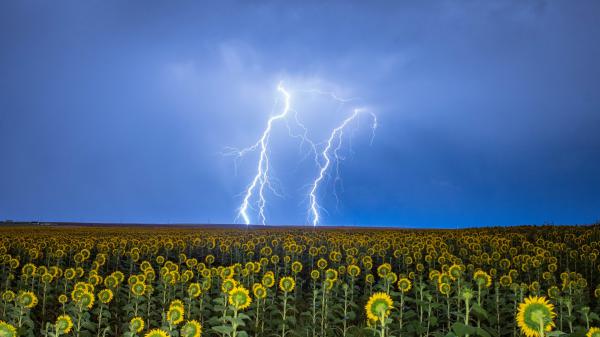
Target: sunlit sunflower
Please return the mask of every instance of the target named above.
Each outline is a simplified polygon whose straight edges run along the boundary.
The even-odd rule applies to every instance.
[[[238,310],[242,310],[250,306],[252,300],[247,289],[242,286],[239,286],[234,288],[229,292],[229,296],[228,300],[230,305],[234,306],[234,308]]]
[[[383,322],[389,315],[392,308],[393,302],[391,298],[388,294],[382,292],[378,292],[373,294],[369,299],[365,307],[366,312],[368,320]]]
[[[177,325],[183,321],[184,317],[184,308],[179,306],[171,306],[167,312],[167,320],[170,324],[175,325]]]
[[[237,281],[235,281],[235,279],[230,278],[224,280],[221,286],[221,289],[223,293],[228,293],[237,286]]]
[[[281,290],[287,293],[293,291],[295,287],[295,282],[293,278],[289,277],[284,277],[280,279],[279,286]]]
[[[3,321],[0,321],[0,336],[5,337],[16,337],[17,335],[16,328],[10,324],[7,323]]]
[[[131,285],[131,293],[137,297],[144,296],[144,292],[146,291],[146,284],[143,282],[136,282]]]
[[[200,296],[202,292],[201,285],[198,283],[191,283],[188,287],[188,295],[192,298],[196,298]]]
[[[144,337],[170,337],[170,335],[166,332],[162,330],[158,329],[153,329],[144,335]]]
[[[68,334],[71,330],[73,326],[73,323],[71,317],[67,315],[62,315],[57,317],[55,324],[55,328],[58,335],[63,334]]]
[[[182,327],[180,331],[180,336],[183,337],[201,337],[202,327],[201,323],[195,320],[190,320],[192,321],[187,321]]]
[[[400,279],[397,284],[399,289],[404,293],[407,293],[412,288],[412,284],[410,280],[408,278],[404,278],[404,277]]]
[[[90,309],[92,308],[94,304],[95,298],[94,294],[88,291],[83,291],[79,297],[76,302],[78,306],[82,308],[86,307],[86,308]]]
[[[36,306],[38,302],[37,296],[32,292],[30,291],[25,291],[18,294],[17,299],[17,303],[23,307],[26,308],[30,309]]]
[[[540,336],[540,330],[547,331],[551,331],[554,326],[553,320],[556,315],[554,311],[554,306],[547,301],[545,297],[539,297],[535,296],[526,298],[523,303],[520,303],[516,317],[517,323],[522,332],[529,337],[535,337]]]
[[[129,329],[134,332],[138,333],[142,331],[144,329],[145,323],[144,325],[144,320],[140,317],[135,317],[130,320]]]
[[[600,337],[600,328],[596,327],[591,327],[586,334],[586,337]]]
[[[266,289],[263,285],[259,283],[255,283],[253,287],[253,293],[256,298],[261,299],[265,298],[267,294]]]
[[[103,304],[107,304],[110,303],[113,298],[113,292],[109,289],[102,289],[98,294],[98,298]]]

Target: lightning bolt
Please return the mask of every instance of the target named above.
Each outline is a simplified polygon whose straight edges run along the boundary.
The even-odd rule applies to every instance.
[[[377,119],[376,115],[363,109],[354,109],[352,114],[347,118],[338,126],[333,129],[329,137],[325,143],[326,144],[320,155],[322,162],[315,158],[316,163],[319,168],[317,176],[311,185],[309,193],[309,213],[312,217],[312,222],[313,226],[317,226],[321,219],[320,212],[322,208],[319,204],[317,197],[317,192],[321,183],[322,183],[325,178],[326,173],[334,160],[336,167],[336,181],[339,180],[339,167],[340,157],[338,152],[341,147],[345,128],[354,120],[358,118],[361,113],[368,113],[372,119],[372,130],[371,143],[372,143],[377,125]]]
[[[270,164],[270,160],[268,151],[271,132],[274,123],[279,120],[285,119],[290,110],[290,102],[291,96],[280,82],[277,89],[284,96],[283,110],[279,114],[272,116],[268,119],[267,124],[259,140],[251,146],[238,151],[236,154],[239,158],[252,151],[259,150],[259,158],[255,175],[245,192],[243,200],[238,210],[238,214],[236,219],[242,218],[243,222],[248,226],[251,222],[248,212],[251,207],[251,199],[257,189],[258,205],[258,214],[262,224],[266,224],[265,207],[266,203],[265,188],[268,188],[276,193],[271,184],[271,180],[269,174]]]

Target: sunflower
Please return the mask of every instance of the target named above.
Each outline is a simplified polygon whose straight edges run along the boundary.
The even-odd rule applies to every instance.
[[[390,272],[392,267],[391,266],[389,263],[385,263],[377,267],[377,274],[381,277],[383,278],[384,277]]]
[[[286,293],[293,291],[295,287],[295,283],[294,279],[288,276],[289,277],[284,277],[280,279],[279,285],[280,289]]]
[[[391,298],[388,294],[382,292],[378,292],[373,294],[369,299],[365,307],[366,313],[369,320],[383,322],[389,315],[392,308],[393,302]]]
[[[88,291],[83,291],[80,296],[77,300],[76,302],[81,308],[86,307],[90,310],[92,308],[94,304],[95,298],[94,294]]]
[[[356,265],[352,264],[347,267],[347,271],[349,275],[353,278],[355,278],[359,276],[360,274],[360,267],[359,267]]]
[[[264,274],[262,279],[262,283],[265,287],[269,288],[273,287],[275,283],[273,271],[269,271]]]
[[[229,278],[224,280],[221,286],[221,289],[223,293],[228,293],[234,288],[237,286],[237,282],[236,280],[232,278]]]
[[[316,280],[320,278],[320,271],[318,270],[312,270],[310,274],[311,279]]]
[[[180,336],[183,337],[201,337],[202,327],[201,323],[195,320],[190,320],[192,321],[187,321],[183,326],[180,331]]]
[[[600,328],[596,327],[591,327],[586,334],[586,337],[600,337]]]
[[[325,271],[325,278],[334,281],[338,279],[338,271],[334,269],[330,268]]]
[[[26,308],[30,309],[36,306],[38,302],[37,296],[32,292],[30,291],[25,291],[18,294],[17,299],[17,303],[23,307]]]
[[[256,298],[261,299],[265,298],[267,294],[266,289],[263,285],[259,283],[255,283],[253,287],[253,293]]]
[[[328,264],[326,260],[322,258],[320,258],[317,262],[317,267],[320,269],[324,269],[326,268]]]
[[[167,313],[167,320],[170,324],[175,325],[177,325],[183,321],[184,317],[184,308],[179,306],[170,306],[170,307]]]
[[[439,292],[444,295],[448,297],[451,291],[451,287],[449,283],[440,283],[438,287]]]
[[[410,280],[407,278],[404,277],[400,279],[397,284],[399,289],[404,293],[406,293],[412,288],[412,284]]]
[[[138,297],[143,296],[145,292],[146,288],[146,284],[142,282],[136,281],[136,282],[132,284],[130,289],[131,289],[132,294]]]
[[[553,320],[556,315],[554,311],[554,306],[547,301],[545,297],[531,297],[531,296],[525,299],[524,303],[520,303],[516,317],[517,323],[522,332],[528,337],[535,337],[540,336],[540,330],[551,331],[554,326]]]
[[[170,337],[170,335],[166,332],[162,330],[158,329],[153,329],[144,335],[144,337]]]
[[[196,298],[200,296],[202,292],[201,285],[198,283],[191,283],[188,287],[188,295],[192,298]]]
[[[109,289],[102,289],[98,294],[98,298],[103,304],[107,304],[111,302],[113,298],[113,292]]]
[[[303,268],[303,267],[302,263],[298,261],[294,261],[291,266],[291,269],[294,274],[297,274],[301,272]]]
[[[16,337],[17,335],[16,328],[10,324],[7,323],[3,321],[0,321],[0,336],[5,337]]]
[[[141,332],[144,328],[145,324],[144,325],[144,320],[140,317],[135,317],[130,320],[129,329],[134,332],[137,333]]]
[[[489,288],[492,284],[492,280],[491,276],[484,271],[480,270],[479,270],[474,273],[474,274],[473,278],[477,284],[478,286],[483,287]]]
[[[71,317],[67,315],[62,315],[57,317],[55,324],[56,332],[57,330],[58,335],[63,334],[68,334],[71,330],[73,326],[73,323]]]
[[[247,289],[242,286],[237,286],[230,291],[228,300],[229,304],[233,306],[237,310],[242,310],[250,306],[252,300]]]
[[[500,283],[503,287],[507,287],[512,283],[512,279],[510,275],[504,275],[500,277]]]
[[[175,299],[170,303],[169,308],[178,307],[183,308],[185,307],[183,302],[181,300]]]
[[[462,274],[462,270],[461,266],[457,264],[454,264],[448,268],[448,273],[452,279],[452,280],[456,281],[457,279],[461,278]]]
[[[67,303],[68,299],[67,295],[63,294],[59,295],[58,299],[59,303],[64,305],[65,304]]]
[[[6,302],[12,302],[15,298],[16,296],[14,292],[10,290],[6,290],[2,295],[2,300]]]

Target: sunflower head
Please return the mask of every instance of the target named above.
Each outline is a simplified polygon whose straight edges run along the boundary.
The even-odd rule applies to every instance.
[[[329,279],[334,281],[338,279],[338,271],[334,269],[330,268],[325,271],[325,275],[324,273],[326,279]]]
[[[279,286],[282,291],[287,293],[293,291],[295,287],[295,282],[293,278],[289,277],[284,277],[280,279]]]
[[[25,291],[18,294],[17,299],[17,303],[23,307],[26,308],[30,309],[36,306],[38,302],[37,296],[32,292],[30,291]]]
[[[553,320],[556,315],[554,311],[554,306],[547,301],[545,297],[535,297],[527,297],[519,306],[516,318],[518,326],[527,337],[536,337],[540,335],[539,333],[542,328],[545,331],[551,331],[554,326]]]
[[[311,279],[316,280],[320,278],[320,271],[317,269],[313,270],[312,270],[310,274]]]
[[[10,324],[3,321],[0,321],[0,336],[7,337],[16,337],[17,335],[16,328]]]
[[[379,266],[378,265],[377,271],[378,275],[383,278],[384,277],[390,272],[392,267],[391,266],[389,263],[385,263]]]
[[[259,283],[255,283],[253,286],[253,292],[255,297],[259,299],[261,299],[265,298],[267,294],[266,289],[263,285]]]
[[[298,261],[294,261],[292,264],[291,269],[294,274],[298,274],[299,273],[302,271],[303,267],[302,263]]]
[[[145,324],[144,325],[144,320],[140,317],[136,317],[132,318],[129,325],[129,329],[133,332],[137,333],[141,332],[144,328]]]
[[[444,295],[447,296],[449,296],[452,289],[449,283],[440,283],[438,287],[439,292]]]
[[[107,304],[111,302],[113,298],[113,294],[112,290],[108,289],[102,289],[98,294],[98,298],[103,304]]]
[[[144,335],[144,337],[170,337],[170,335],[166,332],[160,329],[153,329]]]
[[[15,298],[16,296],[14,292],[10,290],[6,290],[2,295],[2,300],[5,302],[12,302]]]
[[[591,327],[586,334],[586,337],[600,337],[600,328],[596,327]]]
[[[223,293],[228,293],[237,286],[237,282],[232,278],[228,278],[230,279],[225,279],[222,284],[221,287]]]
[[[75,303],[82,308],[86,307],[86,308],[90,309],[94,306],[95,297],[93,293],[88,291],[83,291]]]
[[[192,298],[196,298],[200,296],[202,292],[202,289],[200,284],[198,283],[191,283],[188,287],[188,295]]]
[[[68,334],[71,330],[73,326],[72,318],[68,315],[62,315],[57,317],[55,324],[56,329],[59,335],[62,334]]]
[[[352,264],[347,267],[347,271],[350,276],[354,278],[358,277],[360,275],[360,271],[361,271],[359,266]]]
[[[251,304],[252,300],[247,289],[242,286],[239,286],[232,289],[229,293],[229,299],[228,297],[229,304],[233,306],[237,310],[242,310],[246,308]]]
[[[184,317],[184,311],[183,307],[177,306],[170,306],[169,310],[167,312],[167,320],[170,324],[175,325],[177,325],[183,321]]]
[[[478,286],[481,287],[485,287],[487,288],[491,286],[492,282],[491,276],[484,271],[480,270],[479,270],[474,273],[474,274],[473,278]]]
[[[262,279],[262,283],[265,287],[270,288],[275,284],[274,276],[273,272],[269,271],[264,274]]]
[[[367,318],[371,321],[378,321],[383,322],[389,315],[392,308],[393,302],[390,296],[385,293],[380,292],[378,293],[374,293],[369,299],[365,307]]]
[[[401,293],[406,293],[412,288],[412,284],[410,280],[408,278],[402,277],[398,282],[398,288],[403,292]]]
[[[454,264],[448,268],[448,273],[453,280],[456,280],[462,277],[462,270],[461,266],[457,264]]]
[[[195,320],[190,320],[192,321],[187,321],[182,327],[180,331],[180,336],[183,337],[200,337],[201,335],[202,330],[202,326],[199,322]]]

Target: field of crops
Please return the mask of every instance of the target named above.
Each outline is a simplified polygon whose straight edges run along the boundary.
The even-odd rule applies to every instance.
[[[371,336],[376,337],[411,336],[599,336],[600,288],[600,227],[526,227],[460,230],[400,230],[334,229],[207,227],[182,228],[146,227],[5,227],[0,227],[0,277],[2,297],[0,304],[0,337],[25,336],[143,336],[147,337],[186,336],[244,337],[249,336]]]

